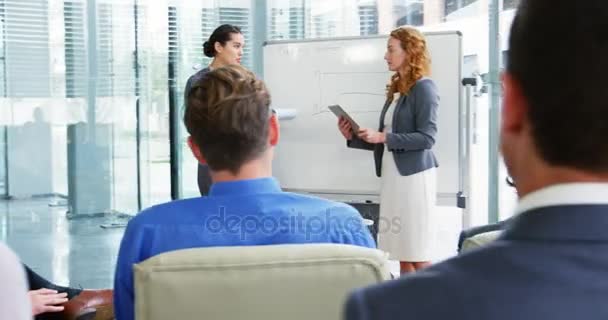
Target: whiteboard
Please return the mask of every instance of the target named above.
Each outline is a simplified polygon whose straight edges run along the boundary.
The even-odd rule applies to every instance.
[[[281,122],[281,137],[275,151],[273,172],[285,190],[330,195],[346,200],[360,200],[377,201],[380,188],[380,180],[375,174],[372,152],[347,148],[345,140],[337,128],[337,117],[326,107],[336,104],[341,105],[360,126],[377,129],[381,109],[385,100],[385,87],[392,73],[388,71],[384,56],[388,36],[348,38],[266,43],[264,47],[264,79],[271,93],[273,109],[289,109],[295,112],[295,118]],[[463,138],[461,69],[462,61],[461,34],[457,32],[425,33],[432,61],[432,78],[437,85],[440,97],[438,113],[438,130],[434,151],[439,163],[437,184],[439,202],[456,203],[457,197],[463,190],[465,171],[466,149]]]

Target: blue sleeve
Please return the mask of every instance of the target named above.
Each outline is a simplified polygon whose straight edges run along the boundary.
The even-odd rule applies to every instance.
[[[369,317],[369,313],[365,305],[364,294],[363,290],[359,289],[354,292],[348,297],[344,310],[344,320],[363,320],[372,319]]]
[[[333,209],[334,214],[340,217],[340,225],[334,227],[334,238],[332,242],[336,243],[345,244],[371,248],[376,248],[376,244],[368,228],[365,224],[359,212],[351,206],[345,205]]]
[[[417,150],[430,149],[435,143],[435,138],[437,131],[437,117],[439,98],[435,84],[430,80],[419,82],[414,88],[415,92],[411,95],[414,100],[415,116],[415,132],[403,133],[386,133],[386,144],[389,149],[409,151]]]
[[[133,219],[129,223],[125,231],[120,247],[116,267],[114,282],[114,295],[115,317],[118,320],[135,320],[134,309],[134,292],[133,265],[143,260],[141,250],[144,246],[143,241],[143,231]]]

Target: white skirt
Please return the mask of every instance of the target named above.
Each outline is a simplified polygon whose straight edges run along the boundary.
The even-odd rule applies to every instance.
[[[378,243],[379,249],[388,252],[391,260],[414,262],[432,261],[436,250],[435,245],[437,234],[436,209],[436,167],[408,176],[400,176],[392,153],[385,151],[382,163],[382,171],[380,201],[380,217],[378,233]]]

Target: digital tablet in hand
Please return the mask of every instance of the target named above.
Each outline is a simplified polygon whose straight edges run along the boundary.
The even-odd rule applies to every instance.
[[[351,127],[355,133],[359,131],[359,126],[348,114],[340,105],[332,105],[328,107],[330,111],[332,111],[338,118],[343,117],[350,123]]]

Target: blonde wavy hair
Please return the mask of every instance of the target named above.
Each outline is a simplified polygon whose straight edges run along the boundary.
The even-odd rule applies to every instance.
[[[406,51],[406,60],[402,67],[406,76],[403,80],[397,71],[391,78],[387,88],[387,98],[392,101],[394,94],[398,92],[402,95],[407,95],[410,90],[419,79],[430,74],[430,68],[431,60],[428,52],[426,40],[421,32],[412,27],[404,26],[391,31],[390,36],[400,41],[401,47]]]

